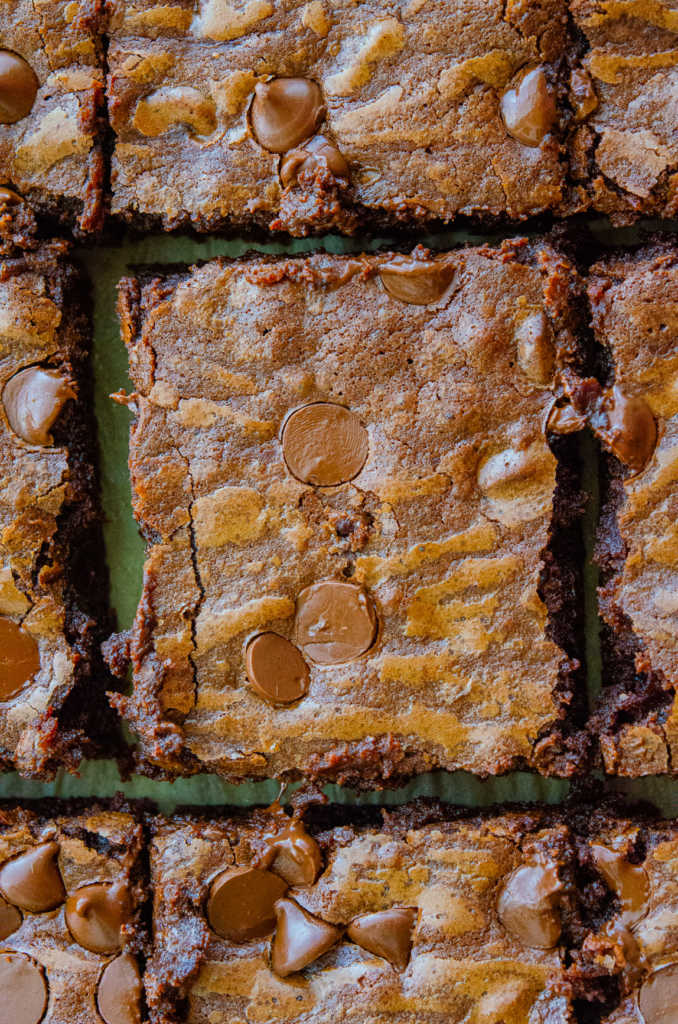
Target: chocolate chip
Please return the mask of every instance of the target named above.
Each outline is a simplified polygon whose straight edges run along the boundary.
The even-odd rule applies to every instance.
[[[121,927],[129,920],[130,902],[127,887],[121,884],[110,884],[94,883],[80,888],[70,895],[66,903],[65,914],[66,923],[73,938],[82,947],[98,954],[111,954],[120,950],[122,946]]]
[[[627,397],[619,387],[615,386],[603,393],[590,417],[590,424],[596,435],[614,455],[635,474],[640,473],[648,463],[655,449],[657,441],[657,428],[651,409],[642,397]]]
[[[0,207],[7,205],[15,205],[23,201],[21,196],[11,189],[4,186],[0,186]]]
[[[555,355],[552,330],[544,311],[536,311],[522,320],[515,333],[518,365],[528,379],[536,385],[547,386],[552,382],[555,368]]]
[[[273,930],[275,923],[275,903],[289,888],[283,879],[267,870],[253,867],[242,867],[224,870],[212,881],[207,906],[207,915],[211,928],[222,937],[238,943],[265,936]]]
[[[108,963],[101,974],[96,995],[98,1012],[106,1024],[141,1024],[141,1000],[142,984],[136,959],[129,954],[125,953]]]
[[[417,908],[394,908],[389,910],[362,915],[351,922],[347,930],[347,937],[353,942],[370,952],[387,960],[399,970],[405,970],[409,961],[412,944],[412,933],[417,917]]]
[[[555,948],[561,933],[559,903],[562,884],[558,877],[557,865],[553,863],[521,866],[510,875],[499,896],[498,905],[499,917],[506,929],[526,946],[534,948],[545,949]]]
[[[576,68],[571,71],[570,78],[570,97],[575,113],[575,119],[579,121],[583,120],[598,107],[599,101],[591,77],[584,68]]]
[[[640,919],[646,912],[650,889],[647,873],[641,865],[631,864],[623,853],[594,842],[591,847],[594,863],[607,883],[617,896],[621,904],[621,918],[626,925]]]
[[[20,625],[5,617],[0,617],[0,701],[7,701],[17,696],[29,684],[40,669],[40,659],[38,646],[34,638],[24,631]]]
[[[303,78],[276,78],[268,82],[256,84],[251,110],[251,125],[254,136],[261,146],[275,153],[283,153],[294,148],[314,134],[317,128],[324,118],[326,112],[319,86],[311,80]]]
[[[322,135],[318,135],[308,141],[301,147],[293,149],[285,155],[281,163],[280,172],[281,184],[286,188],[298,183],[301,174],[326,167],[336,179],[342,179],[348,181],[350,176],[349,166],[339,149]]]
[[[12,124],[26,117],[30,112],[34,104],[39,86],[38,79],[30,66],[25,59],[12,51],[0,49],[0,124]]]
[[[396,256],[378,266],[378,273],[385,290],[393,297],[405,303],[419,305],[428,305],[439,301],[448,289],[455,275],[455,267],[453,263],[443,260],[424,260],[401,256]]]
[[[257,636],[248,643],[246,651],[246,672],[253,689],[261,696],[275,704],[290,704],[304,696],[309,686],[309,670],[299,650],[287,639],[273,632],[265,632]]]
[[[16,1024],[38,1024],[44,1015],[47,1008],[47,986],[42,968],[30,957],[22,953],[3,951],[0,955],[0,990],[2,1001],[2,1020]]]
[[[22,915],[18,908],[5,901],[1,896],[0,899],[0,942],[17,930],[21,926],[22,920]]]
[[[5,863],[0,871],[0,889],[7,900],[24,911],[37,914],[53,910],[63,902],[66,894],[57,861],[59,846],[57,842],[51,841],[34,847],[17,857]]]
[[[265,850],[261,858],[261,866],[269,868],[292,886],[306,886],[314,884],[322,868],[322,858],[318,844],[307,832],[302,822],[294,818],[290,819],[281,809],[274,817],[276,827],[275,831],[265,834]]]
[[[30,444],[47,446],[53,444],[53,439],[49,432],[68,400],[76,397],[73,386],[59,371],[38,366],[32,366],[20,371],[8,380],[2,392],[2,399],[8,421],[14,433]]]
[[[324,487],[335,486],[352,480],[360,473],[368,456],[369,442],[367,431],[356,414],[342,405],[326,402],[315,402],[296,410],[285,421],[282,434],[282,448],[285,462],[291,473],[302,482]]]
[[[556,403],[552,407],[547,418],[546,431],[564,435],[575,433],[581,430],[586,426],[587,420],[585,415],[577,412],[572,405],[568,403],[561,405]]]
[[[275,906],[276,922],[276,930],[272,945],[271,960],[273,971],[281,977],[286,977],[301,970],[320,957],[339,941],[342,934],[342,930],[312,915],[293,900],[289,899],[279,899]]]
[[[645,1024],[678,1024],[678,962],[664,966],[652,972],[640,989],[638,1003]]]
[[[334,580],[325,580],[307,587],[298,595],[295,622],[296,637],[305,654],[314,662],[325,665],[341,664],[358,658],[371,647],[376,637],[378,621],[372,601],[364,590],[356,584]]]
[[[556,105],[543,68],[537,67],[522,72],[514,83],[503,95],[500,102],[500,110],[508,133],[522,144],[531,147],[537,147],[556,122],[557,114]]]

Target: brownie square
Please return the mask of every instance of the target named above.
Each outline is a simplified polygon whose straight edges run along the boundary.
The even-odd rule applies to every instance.
[[[366,785],[435,768],[465,769],[487,775],[527,766],[552,775],[571,775],[585,760],[583,685],[578,658],[581,647],[580,540],[576,440],[563,436],[550,446],[546,428],[558,370],[577,363],[578,278],[568,262],[545,244],[518,240],[500,247],[348,257],[218,259],[188,270],[122,280],[120,309],[135,395],[121,397],[136,414],[129,443],[135,514],[148,543],[142,598],[132,633],[112,646],[111,660],[123,674],[125,654],[132,654],[135,693],[115,700],[139,737],[142,769],[171,776],[207,770],[235,777],[307,775]]]
[[[147,883],[143,868],[144,839],[142,826],[129,811],[106,806],[56,803],[30,806],[0,805],[0,985],[3,1019],[20,1024],[84,1024],[142,1024],[142,984],[138,957],[144,946],[143,912]]]
[[[581,62],[571,76],[571,100],[575,118],[571,155],[573,178],[585,184],[592,208],[610,215],[615,223],[625,223],[640,215],[674,217],[678,212],[678,120],[675,95],[678,89],[678,4],[673,0],[645,4],[640,2],[602,3],[597,0],[570,0],[570,10],[582,41]]]
[[[601,570],[600,607],[603,620],[604,688],[592,728],[599,733],[605,769],[612,774],[635,776],[675,771],[678,760],[678,704],[675,691],[678,680],[677,522],[678,410],[674,394],[678,364],[678,250],[668,245],[608,259],[593,267],[588,287],[596,339],[601,350],[603,387],[596,396],[591,421],[603,444],[601,512],[596,556]]]
[[[580,847],[579,888],[589,907],[591,929],[575,959],[590,992],[599,982],[597,1001],[601,1011],[597,1017],[606,1024],[668,1024],[674,1018],[678,1001],[678,823],[674,820],[661,820],[639,808],[637,812],[618,807],[614,814],[593,814],[586,825],[586,840]]]
[[[0,184],[9,185],[23,195],[38,212],[73,227],[77,233],[85,234],[101,228],[103,217],[104,160],[104,90],[100,0],[5,0],[0,7]]]
[[[567,827],[541,810],[455,818],[453,809],[433,811],[411,805],[366,821],[359,809],[325,811],[324,822],[300,822],[275,809],[227,817],[187,817],[155,821],[151,846],[154,942],[145,977],[150,1019],[158,1024],[261,1021],[313,1024],[333,1020],[410,1022],[477,1021],[510,1024],[531,1020],[571,1021],[572,999],[565,961],[569,924],[576,914],[573,847]]]
[[[1,202],[0,196],[0,767],[39,777],[51,776],[60,767],[75,769],[82,757],[110,750],[116,731],[104,694],[110,682],[98,646],[110,625],[106,604],[106,587],[95,465],[95,439],[89,363],[90,328],[85,280],[70,260],[66,242],[36,243],[31,215],[23,203]]]
[[[457,215],[514,219],[566,208],[570,201],[562,135],[569,117],[564,59],[572,53],[565,0],[542,0],[537,4],[497,0],[361,0],[283,0],[225,4],[217,0],[181,0],[164,7],[151,0],[110,0],[108,106],[115,137],[112,170],[112,213],[144,227],[215,229],[260,227],[302,235],[332,230],[351,233],[359,227],[453,220]]]

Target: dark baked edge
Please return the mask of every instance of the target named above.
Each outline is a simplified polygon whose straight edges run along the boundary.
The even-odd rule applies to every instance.
[[[549,614],[548,636],[564,651],[554,696],[559,704],[559,720],[535,738],[532,758],[500,762],[492,773],[498,775],[525,768],[536,769],[546,776],[567,777],[583,773],[590,764],[590,736],[586,728],[588,708],[584,667],[583,535],[581,530],[586,498],[580,490],[581,470],[578,437],[549,437],[558,465],[549,544],[545,550],[539,588]],[[520,239],[506,240],[498,247],[482,246],[478,249],[500,261],[536,262],[538,256],[543,275],[550,275],[545,294],[564,364],[583,374],[589,358],[579,332],[584,309],[582,284],[573,266],[550,238],[531,241]],[[351,744],[342,744],[309,762],[304,773],[307,778],[365,789],[400,785],[416,775],[438,768],[431,756],[406,747],[392,734]],[[150,777],[172,779],[201,772],[202,765],[184,746],[181,725],[163,718],[157,698],[162,666],[158,665],[137,678],[133,696],[112,698],[115,705],[142,741],[135,756],[137,770]],[[144,326],[146,285],[154,285],[163,298],[192,273],[192,267],[159,265],[141,268],[136,277],[124,277],[119,284],[119,313],[124,339],[135,339]],[[109,640],[105,646],[107,660],[118,676],[125,676],[131,657],[132,644],[143,656],[152,645],[153,610],[145,602],[152,586],[145,584],[134,629]],[[221,265],[267,263],[276,267],[276,278],[295,273],[309,256],[320,256],[332,263],[338,258],[319,249],[296,256],[249,252],[236,259],[215,258]],[[222,773],[231,782],[245,781],[246,776]],[[287,781],[303,777],[299,771],[284,775]]]
[[[112,682],[101,655],[100,644],[114,622],[108,604],[108,573],[105,562],[99,489],[97,441],[90,356],[91,340],[91,313],[90,288],[83,271],[69,260],[67,243],[57,242],[40,246],[33,242],[33,247],[20,251],[14,246],[0,264],[0,275],[6,277],[33,269],[45,276],[51,297],[63,314],[56,338],[58,349],[52,362],[65,368],[77,385],[78,399],[68,403],[53,430],[55,444],[65,446],[70,476],[67,497],[57,521],[57,530],[49,550],[40,554],[34,584],[41,587],[36,575],[45,567],[63,567],[65,635],[76,655],[72,685],[51,698],[50,706],[38,719],[41,737],[31,765],[23,765],[22,775],[44,779],[52,778],[61,767],[74,772],[83,758],[122,755],[122,732],[105,696]],[[16,767],[12,752],[0,750],[0,767],[10,770]],[[30,244],[30,235],[22,239]]]

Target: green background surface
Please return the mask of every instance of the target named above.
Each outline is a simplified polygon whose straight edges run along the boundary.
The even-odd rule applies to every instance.
[[[156,235],[135,241],[76,250],[76,258],[84,265],[92,283],[94,310],[93,362],[96,412],[98,424],[107,559],[111,578],[111,599],[121,630],[131,626],[141,588],[144,546],[131,513],[131,498],[127,461],[130,412],[110,399],[110,394],[122,388],[129,391],[126,350],[120,338],[116,313],[117,281],[132,269],[145,264],[185,264],[218,256],[238,257],[250,249],[265,252],[301,252],[321,248],[334,253],[378,248],[389,243],[388,238],[350,239],[334,237],[283,244],[262,244],[241,240],[208,239],[204,241]],[[166,813],[179,804],[247,804],[273,801],[280,789],[275,780],[232,786],[213,776],[197,776],[172,783],[156,782],[136,776],[123,783],[113,762],[85,762],[77,776],[60,773],[52,783],[43,784],[8,774],[0,776],[0,797],[86,796],[105,797],[122,790],[127,796],[153,798]],[[567,781],[545,779],[529,773],[515,773],[485,781],[463,772],[438,772],[420,776],[401,789],[359,794],[338,786],[326,786],[327,795],[339,802],[399,803],[418,795],[436,796],[468,807],[514,800],[558,802],[566,798],[572,787]],[[678,781],[658,778],[604,781],[596,776],[591,784],[653,801],[666,815],[678,815]],[[595,596],[596,573],[589,561],[586,570],[587,654],[590,695],[594,697],[600,686],[597,610]],[[584,486],[591,496],[586,521],[587,548],[590,554],[597,509],[595,446],[587,436],[582,442],[585,471]],[[613,231],[602,221],[587,225],[608,245],[627,245],[658,227],[649,223],[633,230]],[[498,239],[496,235],[473,235],[467,232],[450,232],[416,239],[435,249]],[[661,231],[675,233],[675,225],[663,224]]]

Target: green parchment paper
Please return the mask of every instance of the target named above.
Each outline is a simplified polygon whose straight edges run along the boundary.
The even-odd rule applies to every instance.
[[[116,313],[117,283],[130,269],[149,264],[188,264],[217,256],[238,257],[250,249],[269,253],[302,252],[320,248],[333,253],[374,249],[389,244],[389,238],[351,239],[333,237],[284,244],[215,239],[203,240],[151,235],[143,240],[76,250],[76,258],[83,264],[91,280],[94,308],[93,364],[96,414],[98,424],[106,552],[111,584],[111,600],[121,630],[131,626],[141,588],[144,546],[131,512],[131,497],[127,462],[130,413],[110,399],[111,392],[130,388],[125,347],[121,341]],[[278,795],[279,785],[273,780],[235,786],[207,774],[170,783],[156,782],[137,776],[123,783],[113,762],[85,762],[77,776],[60,773],[53,782],[45,784],[23,779],[12,773],[0,776],[0,797],[86,796],[105,797],[122,790],[128,797],[154,799],[163,811],[170,813],[177,804],[245,804],[270,802]],[[480,806],[511,800],[561,802],[572,788],[566,781],[545,779],[528,773],[513,773],[497,779],[481,780],[467,773],[437,772],[418,777],[401,789],[359,794],[337,786],[325,787],[329,798],[342,803],[399,803],[417,796],[433,796],[465,806]],[[653,801],[666,814],[678,815],[678,781],[650,778],[642,780],[616,780],[604,782],[606,788]],[[600,678],[595,569],[589,564],[586,570],[587,656],[591,697],[600,689]],[[585,471],[584,485],[590,496],[586,528],[588,552],[590,556],[597,506],[597,492],[593,442],[585,438],[582,442]],[[465,232],[448,232],[417,239],[433,249],[497,240],[498,235],[476,235]],[[603,225],[597,229],[609,244],[628,244],[638,239],[638,229],[612,232]]]

